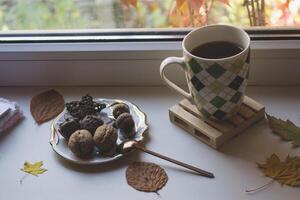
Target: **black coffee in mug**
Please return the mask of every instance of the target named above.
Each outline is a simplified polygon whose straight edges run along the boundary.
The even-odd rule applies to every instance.
[[[247,84],[250,60],[250,38],[244,30],[233,26],[232,25],[214,25],[204,26],[194,30],[187,34],[182,43],[183,57],[168,57],[161,63],[160,70],[161,77],[169,87],[186,98],[196,106],[198,111],[208,118],[218,120],[223,120],[228,118],[235,114],[242,102]],[[175,67],[175,63],[181,66],[184,71],[187,78],[188,91],[184,90],[178,85],[170,80],[166,75],[167,67]]]
[[[211,59],[217,59],[229,57],[236,55],[243,51],[243,48],[234,43],[229,42],[225,41],[216,41],[212,42],[209,42],[201,45],[195,48],[191,53],[196,56],[199,57]]]

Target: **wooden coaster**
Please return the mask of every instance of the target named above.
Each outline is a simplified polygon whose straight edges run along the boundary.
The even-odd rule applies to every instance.
[[[246,129],[265,116],[265,107],[249,97],[245,96],[242,104],[239,110],[236,115],[227,120],[223,121],[210,120],[204,117],[197,109],[195,105],[191,104],[188,100],[184,99],[169,109],[169,115],[171,122],[178,126],[182,128],[202,141],[212,147],[217,149],[221,146],[228,140],[232,137],[242,132]]]

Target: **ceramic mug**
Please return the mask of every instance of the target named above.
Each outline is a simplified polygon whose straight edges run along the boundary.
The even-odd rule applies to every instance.
[[[168,57],[161,63],[160,70],[161,77],[168,86],[192,102],[205,117],[220,120],[226,119],[236,113],[243,100],[248,80],[250,59],[250,39],[247,33],[243,30],[237,27],[228,25],[211,25],[196,29],[186,35],[182,43],[183,57]],[[216,41],[220,41],[233,43],[242,48],[241,52],[235,55],[228,57],[216,59],[212,59],[195,56],[191,52],[200,45]],[[166,67],[175,63],[179,64],[185,72],[189,91],[185,91],[167,78],[165,72]]]

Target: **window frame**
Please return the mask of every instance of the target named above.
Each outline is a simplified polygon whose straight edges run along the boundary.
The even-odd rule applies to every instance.
[[[45,43],[66,42],[64,43],[73,42],[144,42],[181,41],[187,33],[194,29],[194,28],[150,29],[144,28],[137,28],[135,29],[101,29],[97,30],[93,29],[85,30],[71,30],[27,31],[9,31],[0,33],[0,43]],[[300,39],[300,28],[284,27],[253,27],[244,29],[250,36],[251,40],[295,40]]]
[[[0,86],[23,85],[108,85],[159,86],[163,85],[158,72],[160,61],[169,56],[181,56],[181,40],[192,29],[152,30],[147,29],[135,30],[106,30],[68,31],[26,32],[0,33]],[[300,85],[300,80],[298,76],[300,69],[294,66],[300,65],[300,29],[273,28],[269,29],[252,28],[246,30],[250,36],[252,41],[251,45],[253,66],[250,75],[250,84],[255,85]],[[170,71],[170,76],[181,84],[185,82],[183,74],[177,67]]]

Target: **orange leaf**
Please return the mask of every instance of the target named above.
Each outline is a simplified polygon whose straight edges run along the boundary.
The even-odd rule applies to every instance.
[[[187,0],[176,0],[176,4],[177,8],[181,7],[181,5]]]
[[[190,20],[188,8],[188,5],[186,1],[178,8],[178,6],[175,0],[171,6],[168,16],[169,20],[169,24],[173,27],[186,27],[190,26]]]
[[[205,10],[205,7],[204,7],[206,0],[178,0],[174,1],[170,9],[169,16],[169,23],[174,27],[181,27],[200,26],[206,24],[206,12],[202,13],[201,10]]]
[[[184,2],[179,8],[177,8],[179,12],[180,10],[180,13],[184,14],[188,14],[189,12],[189,7],[188,2]]]
[[[189,0],[190,6],[193,10],[198,11],[199,11],[200,8],[204,5],[205,1],[206,0]]]
[[[150,12],[153,12],[159,8],[159,6],[157,2],[151,2],[148,4],[148,8]]]
[[[136,8],[137,6],[137,0],[122,0],[122,3],[128,7],[131,5],[132,6]]]
[[[177,9],[179,9],[183,6],[186,6],[192,10],[197,11],[195,12],[199,11],[200,8],[204,5],[205,1],[206,0],[176,0],[176,5]]]

